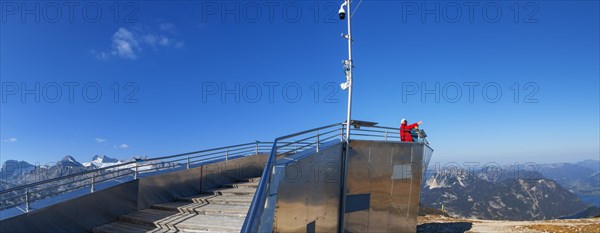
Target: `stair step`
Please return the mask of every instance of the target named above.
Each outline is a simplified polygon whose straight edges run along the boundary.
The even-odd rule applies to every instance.
[[[242,195],[248,195],[252,197],[254,194],[256,190],[256,188],[218,188],[220,189],[207,190],[203,192],[209,194],[223,195],[227,194]]]
[[[195,214],[185,213],[176,213],[167,211],[152,209],[145,209],[128,214],[120,217],[120,221],[154,227],[166,228],[172,230],[198,232],[205,231],[239,231],[245,219],[241,217],[219,216],[215,216]]]
[[[256,189],[258,187],[258,183],[246,182],[239,182],[241,183],[236,183],[226,184],[221,187],[228,188],[252,188]]]
[[[157,204],[152,206],[151,208],[161,210],[174,212],[187,213],[200,214],[217,216],[218,215],[224,216],[245,217],[249,207],[249,204],[241,205],[228,205],[212,204],[204,203],[182,202],[168,202],[170,203]]]
[[[97,227],[92,230],[93,233],[143,233],[154,230],[156,228],[154,227],[148,226],[135,224],[124,222],[117,221],[112,223]]]
[[[119,220],[122,221],[135,224],[139,224],[147,226],[156,226],[154,222],[159,220],[166,219],[177,214],[171,213],[173,212],[154,210],[148,209],[144,209],[130,213],[126,215],[119,217]]]
[[[193,196],[188,197],[184,197],[178,198],[178,201],[184,202],[205,203],[211,204],[234,205],[242,205],[246,204],[249,205],[252,201],[253,196],[237,195],[225,194],[227,195],[204,194]]]
[[[242,179],[238,180],[238,182],[243,183],[257,183],[259,182],[261,178],[259,177],[253,177],[255,178]]]

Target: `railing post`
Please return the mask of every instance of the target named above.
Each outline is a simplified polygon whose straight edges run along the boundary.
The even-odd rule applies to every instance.
[[[387,142],[388,138],[388,132],[386,129],[385,134],[385,139]]]
[[[320,141],[319,137],[319,133],[317,130],[316,137],[316,151],[318,154],[319,150],[319,145]]]
[[[25,212],[28,213],[30,209],[30,197],[29,199],[30,193],[28,189],[25,194]]]
[[[256,141],[255,151],[255,155],[256,153],[258,156],[258,151],[259,143],[260,142]]]
[[[134,180],[137,180],[138,178],[138,162],[136,161],[135,165],[134,176]]]
[[[226,149],[226,153],[225,158],[226,162],[228,159],[228,149]]]
[[[190,169],[190,158],[188,155],[187,160],[187,162],[186,169]]]
[[[90,192],[93,193],[94,193],[95,189],[95,174],[92,175],[91,183],[91,187]]]
[[[343,142],[344,141],[343,137],[344,131],[344,126],[342,123],[340,133],[340,141]]]

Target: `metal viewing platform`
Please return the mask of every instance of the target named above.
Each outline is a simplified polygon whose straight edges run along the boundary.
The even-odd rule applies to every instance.
[[[299,232],[415,232],[421,181],[433,151],[425,140],[421,139],[417,142],[400,142],[398,128],[376,126],[374,122],[362,124],[353,120],[352,139],[346,146],[346,123],[337,123],[280,137],[269,143],[258,142],[138,161],[120,166],[128,166],[128,169],[103,168],[0,191],[0,195],[19,200],[5,206],[25,205],[37,207],[35,203],[85,189],[87,193],[52,204],[31,209],[27,212],[0,221],[0,231],[5,232]],[[154,171],[139,169],[149,163],[163,164],[167,162],[172,166],[156,166]],[[123,178],[119,174],[130,178],[122,183],[112,181]],[[114,174],[101,179],[93,178],[103,174]],[[33,200],[29,195],[38,197]]]

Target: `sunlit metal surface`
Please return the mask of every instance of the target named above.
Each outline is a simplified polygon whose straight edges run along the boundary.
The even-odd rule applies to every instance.
[[[338,232],[338,225],[340,196],[341,168],[341,156],[343,143],[339,143],[319,151],[321,152],[288,157],[278,163],[277,168],[281,169],[282,173],[275,173],[284,175],[279,180],[273,230],[275,232]]]
[[[429,147],[421,143],[413,143],[352,140],[348,161],[347,194],[346,212],[344,216],[344,232],[416,232],[416,220],[419,201],[420,187],[424,171],[431,157],[433,150]],[[368,209],[360,208],[365,205],[362,198],[351,198],[358,195],[369,196]]]
[[[269,153],[271,142],[259,142],[255,142],[216,148],[162,157],[138,159],[118,164],[58,177],[0,190],[0,216],[1,220],[21,214],[17,209],[22,207],[28,210],[30,205],[36,209],[42,208],[98,190],[142,177],[146,177],[174,172],[199,166],[205,164],[209,164],[262,153]]]
[[[390,142],[386,140],[399,140],[399,128],[364,125],[354,129],[352,144],[355,149],[347,157],[341,149],[334,160],[340,164],[338,185],[319,186],[318,181],[307,179],[306,173],[316,174],[314,167],[321,167],[324,161],[319,161],[319,155],[329,142],[337,143],[343,148],[349,145],[330,140],[339,135],[340,142],[344,142],[344,124],[332,124],[280,137],[275,140],[260,181],[242,228],[242,232],[267,232],[271,231],[284,232],[325,232],[338,230],[356,232],[400,232],[416,230],[416,218],[422,174],[432,152],[424,138],[419,138],[418,142]],[[329,200],[328,193],[340,193],[338,197],[339,203]],[[327,221],[323,220],[321,214],[324,195],[325,199]],[[329,214],[337,209],[337,222],[332,221]],[[367,141],[373,139],[382,139],[387,141]],[[350,180],[353,185],[347,185],[346,179]],[[288,161],[284,167],[282,161]],[[347,194],[341,195],[343,189]]]
[[[219,187],[223,184],[236,182],[234,181],[260,176],[267,158],[267,154],[259,154],[261,155],[250,156],[204,165],[194,168],[160,175],[141,178],[139,182],[140,195],[138,199],[138,209],[145,209],[155,204],[168,202],[173,200],[174,198],[194,195],[199,193],[203,190],[207,190]]]
[[[267,158],[266,154],[249,156],[228,160],[180,171],[142,178],[59,203],[39,210],[0,221],[0,232],[91,232],[93,228],[115,221],[119,216],[136,210],[148,208],[150,205],[172,201],[179,197],[188,196],[199,193],[201,187],[205,190],[221,186],[232,181],[260,176]]]
[[[275,210],[276,196],[278,192],[277,187],[279,183],[279,179],[282,175],[282,169],[277,169],[276,165],[279,161],[286,160],[290,161],[291,158],[297,158],[301,155],[308,155],[320,152],[320,150],[339,143],[337,139],[339,131],[340,142],[343,138],[344,129],[342,124],[337,123],[291,134],[276,138],[268,158],[251,205],[246,216],[241,232],[268,232],[273,229]],[[315,227],[315,223],[310,225]]]

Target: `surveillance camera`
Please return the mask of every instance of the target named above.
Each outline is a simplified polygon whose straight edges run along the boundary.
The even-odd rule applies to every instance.
[[[344,9],[344,5],[342,5],[338,13],[339,15],[340,20],[344,20],[346,15],[346,13]]]

